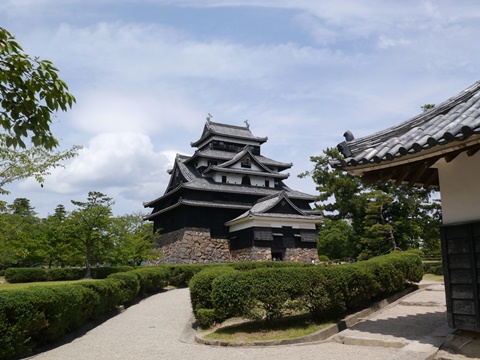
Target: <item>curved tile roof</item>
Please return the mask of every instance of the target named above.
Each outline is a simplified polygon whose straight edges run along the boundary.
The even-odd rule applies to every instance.
[[[263,143],[267,141],[269,137],[257,137],[252,134],[248,126],[244,127],[218,123],[208,121],[205,125],[204,130],[200,139],[196,141],[191,143],[191,147],[197,147],[203,142],[210,137],[215,135],[227,137],[235,139],[248,140],[254,141],[259,143]]]
[[[480,80],[450,99],[419,115],[398,125],[365,137],[345,142],[338,145],[340,151],[346,156],[344,160],[331,162],[333,166],[342,167],[354,167],[367,164],[378,164],[395,160],[408,155],[414,154],[457,141],[463,141],[476,134],[480,134]]]
[[[199,150],[195,151],[194,155],[190,158],[189,162],[193,161],[193,159],[198,158],[208,158],[214,160],[221,160],[226,161],[232,159],[232,152],[225,151],[219,150],[207,149]],[[255,155],[255,158],[264,165],[270,167],[274,167],[279,168],[280,171],[286,169],[293,167],[293,163],[288,163],[277,161],[261,155]]]

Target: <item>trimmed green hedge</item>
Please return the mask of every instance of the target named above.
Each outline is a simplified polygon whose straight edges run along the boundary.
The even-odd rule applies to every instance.
[[[419,255],[408,253],[395,253],[352,264],[328,267],[316,266],[259,268],[247,271],[225,271],[226,267],[204,271],[193,277],[190,284],[190,291],[193,311],[202,326],[210,326],[213,322],[236,316],[241,316],[256,320],[262,319],[269,323],[293,309],[308,312],[316,318],[337,318],[350,311],[367,306],[376,300],[400,291],[406,287],[408,282],[417,282],[421,280],[423,273],[422,263]]]
[[[157,267],[143,267],[126,272],[119,272],[108,275],[106,279],[100,280],[84,281],[72,284],[43,286],[35,286],[22,290],[10,290],[0,291],[0,359],[26,354],[32,351],[35,347],[43,345],[56,339],[94,319],[122,305],[127,305],[132,302],[140,295],[146,295],[157,292],[169,285],[177,286],[188,282],[193,274],[200,271],[201,266],[159,266]],[[11,273],[14,279],[20,279],[22,274],[27,274],[24,278],[32,279],[32,269],[16,270]],[[68,275],[73,277],[75,272],[64,271],[59,277]],[[104,271],[96,274],[101,277],[109,272]],[[170,284],[170,279],[176,284]]]
[[[77,268],[54,268],[50,269],[36,268],[10,268],[5,271],[5,279],[10,283],[22,283],[48,281],[61,281],[78,280],[84,278],[86,269]],[[117,266],[113,267],[96,267],[91,269],[92,277],[94,279],[105,279],[111,274],[133,270],[133,267],[127,266]]]
[[[47,277],[46,272],[43,268],[8,268],[5,272],[5,279],[10,283],[18,283],[37,282],[46,281]]]

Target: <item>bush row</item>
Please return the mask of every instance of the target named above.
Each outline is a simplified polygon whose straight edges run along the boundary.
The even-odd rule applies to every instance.
[[[23,283],[49,281],[60,281],[77,280],[82,279],[85,275],[86,270],[81,268],[53,268],[49,269],[37,268],[8,268],[5,272],[5,279],[10,283]],[[96,267],[91,269],[93,279],[103,279],[113,273],[129,271],[133,269],[133,267],[127,266],[117,266],[113,267]]]
[[[193,311],[201,326],[208,327],[214,322],[237,316],[270,322],[292,311],[309,312],[314,318],[337,318],[352,310],[367,306],[376,300],[404,289],[408,281],[417,282],[421,280],[423,273],[422,262],[418,255],[406,253],[396,253],[357,263],[331,267],[323,267],[319,266],[259,268],[247,271],[226,270],[227,267],[206,270],[194,276],[190,283],[190,292]]]
[[[144,267],[126,272],[117,272],[109,275],[103,280],[86,281],[70,284],[35,286],[20,290],[6,290],[0,291],[0,360],[28,352],[36,347],[41,346],[56,339],[119,306],[128,304],[135,300],[139,295],[145,295],[157,292],[169,285],[179,287],[185,286],[195,274],[208,267],[208,265],[165,265],[154,267]],[[27,269],[29,275],[24,275],[28,280],[36,277],[45,281],[45,272],[40,269]],[[15,269],[14,278],[19,280],[26,270]],[[103,272],[98,272],[96,276],[102,276]]]

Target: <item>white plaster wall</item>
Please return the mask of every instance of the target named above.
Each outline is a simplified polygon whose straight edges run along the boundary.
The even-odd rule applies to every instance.
[[[441,195],[442,215],[444,224],[450,224],[480,219],[480,152],[468,158],[467,153],[463,153],[449,163],[442,159],[436,165],[439,171],[439,176]]]
[[[251,163],[251,167],[247,169],[249,170],[256,171],[263,171],[257,164],[252,161]],[[246,169],[241,166],[241,162],[238,162],[234,164],[233,163],[232,168],[241,169]]]
[[[223,173],[219,172],[215,174],[213,178],[215,182],[220,183],[222,182],[222,175],[227,177],[227,183],[234,184],[241,184],[243,175],[236,174],[230,173]],[[253,186],[265,187],[265,180],[270,180],[269,187],[273,189],[275,180],[272,178],[270,179],[266,177],[260,177],[250,176],[251,184]]]
[[[247,228],[256,227],[282,228],[282,226],[289,226],[295,229],[316,229],[316,224],[312,222],[303,221],[300,219],[278,219],[258,218],[256,219],[250,219],[237,224],[231,225],[229,231],[232,232],[242,230]]]

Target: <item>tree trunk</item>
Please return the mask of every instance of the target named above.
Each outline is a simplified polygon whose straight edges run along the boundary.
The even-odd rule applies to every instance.
[[[87,244],[86,246],[87,250],[86,257],[85,261],[86,271],[84,278],[86,279],[90,279],[92,278],[91,274],[90,257],[91,252],[91,248],[90,244]]]

